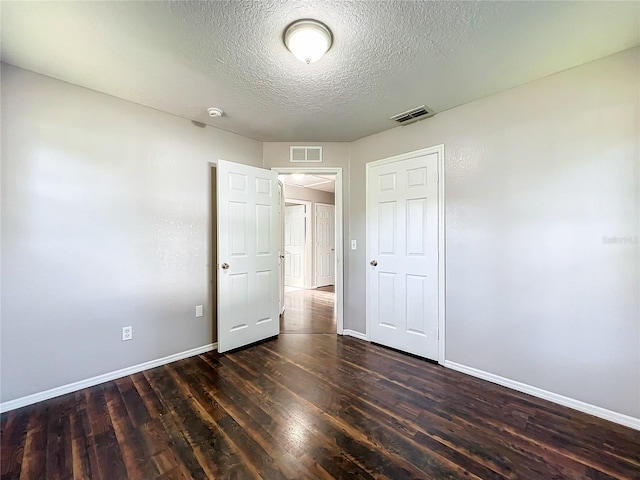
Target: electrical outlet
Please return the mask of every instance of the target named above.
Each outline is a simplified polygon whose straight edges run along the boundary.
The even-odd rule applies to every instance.
[[[127,326],[122,328],[122,341],[132,340],[133,336],[133,333],[132,326]]]
[[[203,315],[203,305],[197,305],[195,308],[195,317],[202,317]]]

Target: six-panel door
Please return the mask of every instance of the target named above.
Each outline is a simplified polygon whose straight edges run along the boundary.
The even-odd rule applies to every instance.
[[[371,341],[434,360],[438,359],[438,163],[438,157],[435,153],[396,162],[370,167],[368,182],[368,213],[369,281],[368,288]]]
[[[316,203],[315,228],[315,245],[316,257],[315,261],[316,281],[316,286],[319,287],[334,285],[335,281],[335,222],[334,215],[335,205],[322,204]]]
[[[279,334],[279,242],[277,173],[268,170],[220,160],[217,165],[218,253],[218,352],[225,352]]]
[[[306,236],[306,205],[289,205],[285,207],[284,233],[285,253],[285,286],[304,288],[305,284]]]

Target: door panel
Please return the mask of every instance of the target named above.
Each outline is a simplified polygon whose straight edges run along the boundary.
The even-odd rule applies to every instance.
[[[316,276],[315,283],[317,287],[321,287],[335,284],[335,205],[316,204],[315,228],[316,246],[316,257],[315,261],[316,269]]]
[[[368,281],[369,301],[369,323],[372,341],[431,359],[438,359],[438,196],[437,179],[438,157],[435,153],[401,161],[374,166],[369,169],[367,200],[368,206],[368,239],[370,258]]]
[[[378,206],[378,220],[377,225],[378,251],[384,255],[395,255],[395,241],[398,226],[396,212],[396,202],[380,202]]]
[[[379,301],[378,304],[378,325],[382,327],[390,328],[395,330],[397,318],[395,314],[396,308],[395,306],[397,294],[396,281],[396,274],[388,272],[378,272],[377,289]]]
[[[278,254],[279,250],[277,177],[276,172],[220,160],[217,167],[218,246],[218,351],[222,352],[237,348],[279,334],[279,319]]]

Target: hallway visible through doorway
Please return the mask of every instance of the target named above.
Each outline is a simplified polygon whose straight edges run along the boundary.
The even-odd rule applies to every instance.
[[[285,293],[285,311],[280,317],[280,334],[297,334],[301,333],[310,334],[336,334],[335,298],[334,285],[312,289],[287,289]]]
[[[336,173],[300,173],[282,174],[278,176],[283,186],[284,207],[282,211],[283,220],[282,241],[282,290],[283,294],[282,303],[283,313],[280,318],[280,334],[337,334],[336,285],[336,248],[338,241],[336,237]]]

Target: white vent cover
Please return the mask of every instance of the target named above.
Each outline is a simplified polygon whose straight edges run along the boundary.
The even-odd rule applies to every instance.
[[[290,162],[297,163],[306,163],[310,162],[314,163],[318,163],[322,162],[322,146],[290,146]]]
[[[414,122],[434,115],[434,112],[430,110],[423,105],[395,115],[389,118],[401,124],[406,124]]]

